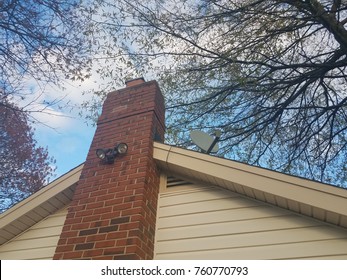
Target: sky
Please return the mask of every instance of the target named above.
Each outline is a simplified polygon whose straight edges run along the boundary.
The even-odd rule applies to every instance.
[[[35,127],[35,138],[39,146],[47,147],[50,156],[52,156],[56,161],[54,165],[56,168],[54,177],[50,180],[57,178],[85,161],[94,133],[96,127],[89,125],[87,125],[84,120],[73,114],[70,118],[55,116],[50,116],[46,122],[50,127],[44,126],[40,124]]]
[[[56,87],[51,87],[45,90],[45,95],[39,98],[44,99],[60,97],[64,99],[56,105],[62,107],[62,109],[49,108],[42,112],[31,114],[37,121],[33,126],[35,130],[34,135],[38,145],[42,147],[47,147],[50,156],[56,160],[54,165],[56,168],[55,175],[49,179],[51,181],[59,177],[85,161],[89,149],[96,127],[90,123],[88,124],[85,119],[79,116],[79,109],[72,110],[64,107],[65,102],[69,102],[77,107],[86,99],[91,97],[81,93],[97,85],[89,81],[79,84],[73,84],[69,83],[64,85],[67,89],[63,90]]]

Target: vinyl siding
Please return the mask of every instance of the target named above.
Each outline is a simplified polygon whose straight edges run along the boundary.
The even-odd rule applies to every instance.
[[[160,194],[158,210],[155,252],[155,259],[301,259],[347,259],[347,230],[335,227],[313,219],[302,216],[280,208],[263,203],[223,189],[196,185],[181,186],[177,187],[171,187]]]
[[[55,249],[64,223],[67,212],[66,207],[49,216],[43,220],[35,224],[22,234],[11,240],[0,247],[0,259],[52,259],[55,252]]]

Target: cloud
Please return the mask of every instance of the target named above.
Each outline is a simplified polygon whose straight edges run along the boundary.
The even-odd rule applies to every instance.
[[[88,96],[81,93],[92,86],[92,81],[87,81],[81,84],[75,83],[67,83],[64,90],[57,87],[46,87],[44,94],[38,92],[36,96],[36,104],[32,103],[31,108],[34,112],[31,113],[31,118],[36,122],[32,124],[35,129],[35,138],[39,146],[47,147],[50,156],[54,157],[57,169],[55,173],[56,177],[60,176],[85,161],[94,132],[95,127],[86,124],[85,120],[79,116],[79,106]],[[52,106],[47,105],[46,100],[60,100]]]
[[[39,111],[31,113],[31,118],[35,123],[35,127],[38,128],[41,126],[44,126],[48,128],[53,129],[58,131],[63,129],[63,130],[71,128],[71,127],[76,121],[73,116],[70,116],[54,109],[50,108],[42,108],[42,111]]]

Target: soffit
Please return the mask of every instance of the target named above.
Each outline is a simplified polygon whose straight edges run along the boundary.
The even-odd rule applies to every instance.
[[[25,231],[32,226],[43,219],[69,204],[72,199],[75,187],[79,179],[83,165],[80,165],[57,179],[26,199],[17,204],[0,215],[0,245],[1,245]]]
[[[176,174],[184,178],[194,181],[200,181],[209,184],[218,186],[260,201],[266,202],[279,207],[283,208],[339,226],[347,227],[347,190],[305,179],[237,162],[179,148],[159,143],[154,143],[154,157],[159,167],[170,174]]]

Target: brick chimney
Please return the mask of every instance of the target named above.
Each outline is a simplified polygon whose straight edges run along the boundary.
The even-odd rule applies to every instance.
[[[145,82],[143,78],[126,82],[126,88],[110,93],[105,100],[102,113],[98,121],[96,131],[72,201],[70,205],[63,229],[53,259],[153,259],[156,214],[159,185],[159,174],[153,159],[153,139],[164,139],[164,100],[158,85],[155,81]],[[121,141],[128,145],[128,150],[126,154],[117,156],[113,164],[103,163],[96,155],[96,148],[112,148]]]

